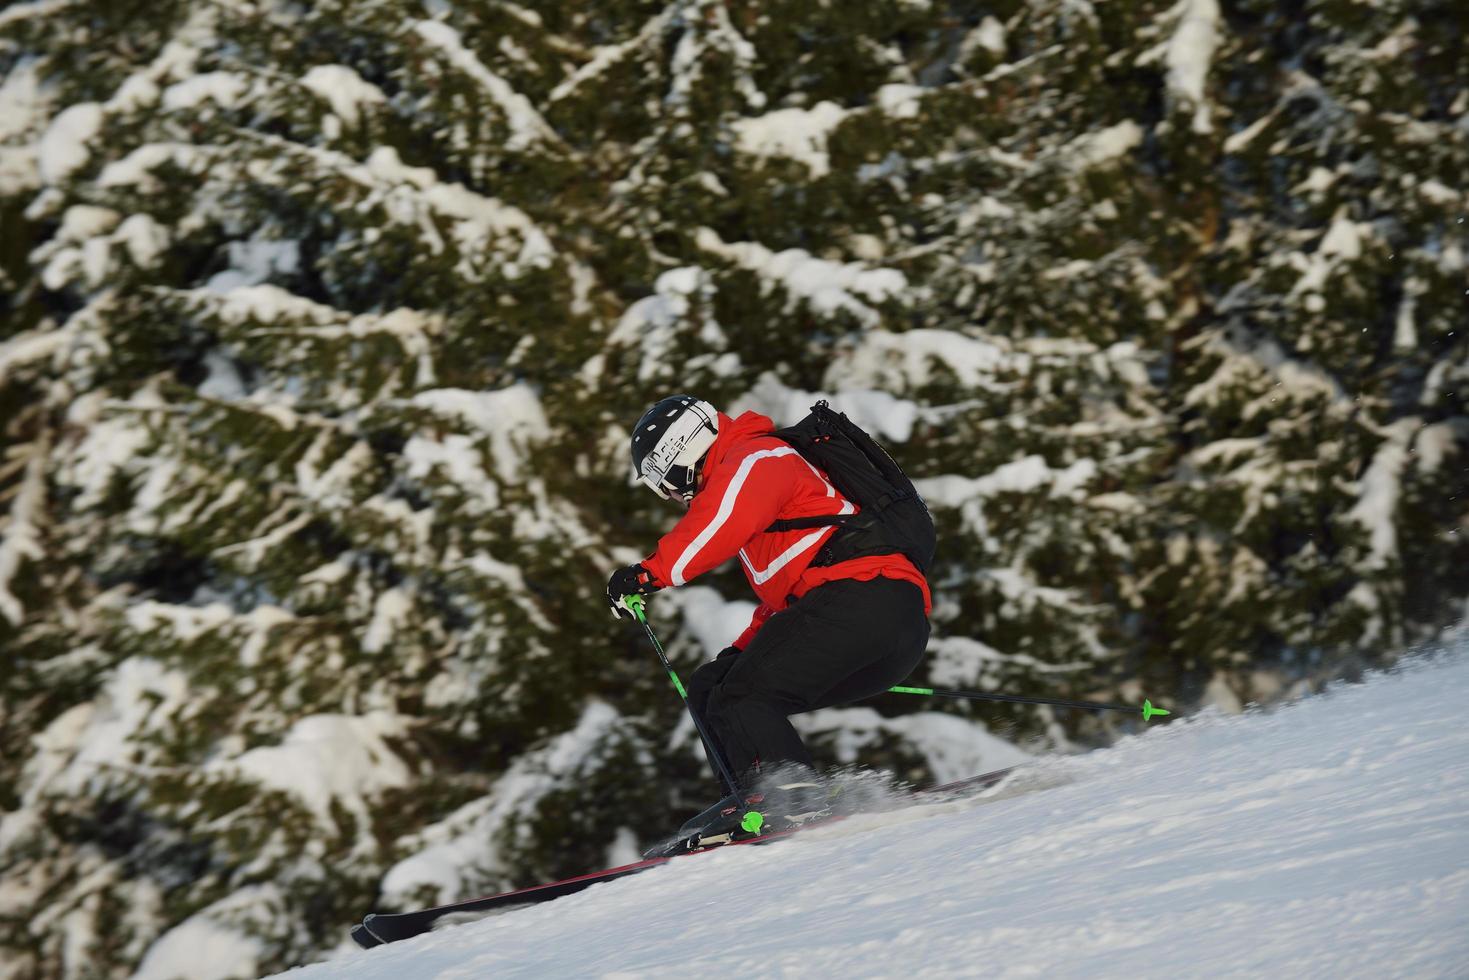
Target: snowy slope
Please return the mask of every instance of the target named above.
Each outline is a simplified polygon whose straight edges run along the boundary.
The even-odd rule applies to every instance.
[[[1106,976],[1467,977],[1469,969],[1469,650],[1264,713],[1200,718],[1159,728],[1105,751],[1046,764],[1036,779],[1060,784],[1024,794],[898,811],[815,831],[792,842],[690,858],[561,900],[295,971],[292,979],[516,976]]]

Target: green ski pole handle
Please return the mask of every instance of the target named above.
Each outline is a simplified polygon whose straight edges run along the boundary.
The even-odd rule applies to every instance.
[[[687,691],[646,617],[645,597],[634,593],[619,600],[620,604],[632,614],[635,620],[641,624],[667,674],[687,708],[697,731],[709,755],[715,762],[721,776],[729,788],[738,795],[742,789],[740,782],[735,778],[723,756],[716,748],[701,718],[688,699]]]
[[[1098,702],[1070,700],[950,689],[896,686],[889,689],[892,693],[974,700],[983,700],[1016,703],[1039,704],[1095,710],[1107,710],[1129,712],[1141,711],[1144,721],[1150,721],[1153,717],[1170,715],[1171,711],[1153,706],[1150,701],[1145,699],[1143,706],[1113,704]]]

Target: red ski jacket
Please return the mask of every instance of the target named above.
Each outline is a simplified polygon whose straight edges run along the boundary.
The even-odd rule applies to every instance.
[[[927,580],[903,554],[861,557],[827,566],[809,566],[836,527],[770,532],[765,530],[774,520],[856,513],[860,508],[840,495],[821,472],[784,441],[772,435],[775,426],[768,417],[748,411],[736,419],[719,414],[719,433],[710,450],[687,513],[643,562],[659,587],[681,586],[738,554],[745,575],[761,602],[750,625],[733,644],[743,649],[766,620],[818,585],[837,579],[867,580],[884,577],[915,583],[923,593],[926,613],[932,609]]]

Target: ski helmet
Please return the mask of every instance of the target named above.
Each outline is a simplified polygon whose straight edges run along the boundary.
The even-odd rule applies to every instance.
[[[718,412],[707,402],[690,395],[682,394],[664,398],[647,411],[635,426],[631,442],[631,457],[636,476],[665,499],[689,501],[696,491],[699,466],[718,434]]]

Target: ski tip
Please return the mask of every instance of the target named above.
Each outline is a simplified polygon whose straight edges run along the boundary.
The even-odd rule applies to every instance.
[[[350,932],[350,936],[357,945],[364,949],[370,949],[382,944],[381,940],[371,934],[367,929],[365,923],[352,927]]]
[[[1142,708],[1142,714],[1145,721],[1149,721],[1155,716],[1166,716],[1171,714],[1170,710],[1154,707],[1149,700],[1146,699]]]

